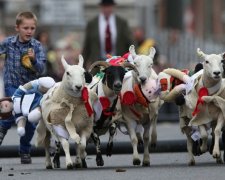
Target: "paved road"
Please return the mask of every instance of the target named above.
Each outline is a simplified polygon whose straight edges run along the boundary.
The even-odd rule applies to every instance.
[[[196,167],[191,167],[187,166],[187,152],[181,153],[173,151],[177,153],[167,152],[166,149],[172,150],[167,147],[173,147],[177,148],[177,144],[172,142],[182,142],[180,146],[185,150],[185,136],[180,132],[179,125],[175,123],[161,123],[157,125],[158,133],[158,144],[163,153],[157,153],[160,151],[151,152],[151,167],[141,167],[132,165],[132,153],[126,149],[132,150],[130,146],[128,146],[129,142],[129,137],[119,133],[115,137],[115,149],[121,150],[110,157],[103,156],[105,163],[105,167],[97,167],[95,161],[95,156],[89,153],[87,159],[88,169],[82,169],[66,170],[64,155],[61,159],[61,169],[47,170],[45,168],[45,161],[43,156],[38,157],[33,155],[32,159],[33,163],[30,165],[21,165],[18,156],[14,156],[11,158],[6,158],[4,157],[0,158],[0,167],[2,167],[2,171],[0,173],[0,180],[17,180],[21,179],[26,180],[26,179],[33,180],[68,180],[72,179],[87,180],[116,180],[138,180],[155,179],[159,180],[163,179],[180,180],[180,179],[184,180],[188,179],[193,180],[205,180],[224,179],[225,176],[224,165],[220,165],[216,164],[214,159],[207,153],[199,157],[196,157]],[[10,154],[9,147],[13,147],[14,151],[19,141],[15,127],[10,129],[0,149],[0,154],[2,149]],[[101,137],[103,144],[107,141],[108,136]],[[130,153],[121,154],[124,150]],[[117,170],[121,170],[125,172],[117,172]],[[34,145],[35,136],[32,142]]]
[[[187,166],[187,157],[186,153],[151,153],[151,167],[132,166],[132,155],[113,155],[112,157],[108,158],[104,156],[105,163],[105,167],[96,167],[95,162],[95,156],[88,156],[87,161],[88,169],[82,169],[66,170],[64,162],[64,157],[61,157],[62,165],[62,169],[46,170],[45,168],[44,161],[44,157],[34,157],[32,165],[21,165],[18,158],[1,158],[0,163],[2,167],[2,171],[0,173],[0,179],[3,180],[62,180],[129,180],[144,180],[148,179],[163,180],[209,180],[224,179],[225,176],[224,165],[219,165],[215,163],[215,161],[208,153],[196,158],[197,163],[195,167],[191,167]],[[116,172],[119,170],[125,172]]]

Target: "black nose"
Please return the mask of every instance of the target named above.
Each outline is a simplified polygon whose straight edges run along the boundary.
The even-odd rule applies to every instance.
[[[212,73],[216,75],[216,76],[220,75],[221,72],[219,71],[214,72]]]
[[[140,77],[140,79],[141,83],[145,83],[146,79],[146,77]]]
[[[77,85],[75,86],[77,90],[80,90],[82,86],[81,85]]]
[[[117,89],[121,89],[122,87],[122,83],[120,82],[118,82],[114,84],[114,87]]]

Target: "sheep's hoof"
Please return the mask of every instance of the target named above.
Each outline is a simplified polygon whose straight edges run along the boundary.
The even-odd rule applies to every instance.
[[[195,164],[195,160],[194,162],[193,160],[189,162],[188,165],[189,166],[194,166]]]
[[[102,157],[101,153],[97,153],[96,160],[97,167],[98,166],[104,166],[104,161]]]
[[[220,158],[220,153],[213,153],[213,158],[217,158],[216,159]]]
[[[60,160],[58,156],[56,158],[56,155],[53,159],[53,164],[54,168],[60,168]]]
[[[73,164],[68,164],[67,167],[68,171],[69,170],[73,169]]]
[[[46,165],[46,169],[53,169],[52,165],[48,165],[47,167]]]
[[[82,162],[82,168],[87,168],[87,164],[85,159],[83,159]]]
[[[140,165],[141,163],[140,159],[134,159],[133,161],[133,165]]]
[[[78,169],[78,168],[82,168],[82,164],[80,163],[74,163],[74,165],[73,166]]]
[[[221,158],[217,158],[216,161],[217,164],[223,164],[223,160]]]
[[[150,166],[150,162],[148,161],[144,162],[143,160],[142,166],[145,167],[149,167]]]

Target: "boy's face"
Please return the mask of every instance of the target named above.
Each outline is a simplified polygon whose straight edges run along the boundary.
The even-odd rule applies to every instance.
[[[13,109],[13,103],[7,100],[3,100],[5,101],[1,101],[0,104],[0,112],[3,113],[7,113],[12,111]]]
[[[33,19],[23,19],[22,23],[18,25],[15,26],[15,30],[18,32],[19,36],[19,41],[22,42],[28,42],[34,35],[36,28],[36,21]]]

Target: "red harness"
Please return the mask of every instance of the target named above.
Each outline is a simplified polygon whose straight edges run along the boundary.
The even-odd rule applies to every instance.
[[[141,114],[135,110],[135,109],[131,107],[132,106],[136,103],[138,103],[145,107],[148,107],[149,102],[145,96],[143,94],[139,85],[137,84],[135,84],[133,90],[134,88],[134,92],[130,91],[126,91],[123,95],[123,97],[121,97],[121,102],[122,104],[130,106],[130,110],[140,119],[141,118]]]
[[[195,109],[192,114],[193,116],[197,115],[200,111],[198,108],[199,104],[203,104],[204,102],[202,99],[203,96],[208,96],[209,94],[208,89],[204,87],[200,88],[200,89],[198,93],[199,96],[197,101]]]

